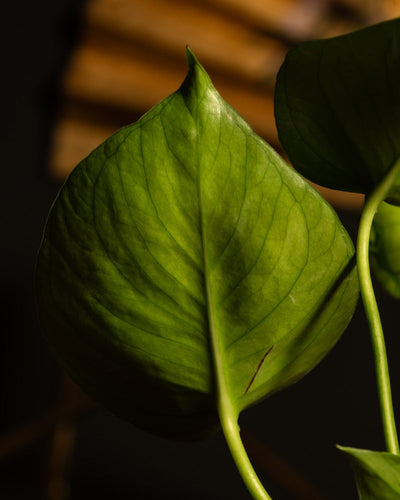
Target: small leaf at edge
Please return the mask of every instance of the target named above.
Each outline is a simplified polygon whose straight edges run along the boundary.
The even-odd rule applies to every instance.
[[[400,45],[400,19],[394,19],[347,34],[333,38],[303,43],[289,52],[278,74],[275,95],[275,112],[279,137],[285,151],[296,169],[307,178],[326,187],[369,194],[378,184],[400,156]],[[395,189],[391,197],[400,197]]]
[[[400,499],[400,457],[386,452],[379,452],[367,450],[345,447],[337,447],[347,455],[351,462],[354,470],[360,500],[396,500]]]

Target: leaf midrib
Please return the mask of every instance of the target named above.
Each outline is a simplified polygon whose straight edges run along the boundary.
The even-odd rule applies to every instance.
[[[199,206],[198,210],[200,222],[200,233],[202,253],[204,279],[205,299],[207,315],[207,321],[209,332],[209,344],[211,352],[211,364],[213,368],[215,389],[215,396],[219,416],[223,418],[227,411],[231,414],[234,406],[229,389],[229,385],[226,375],[226,367],[218,330],[215,320],[215,305],[213,299],[212,288],[210,278],[211,267],[210,266],[206,246],[206,231],[203,210],[202,187],[202,169],[199,161],[197,172],[198,171],[197,179],[198,201]],[[196,158],[200,159],[200,149],[197,136],[196,146]]]

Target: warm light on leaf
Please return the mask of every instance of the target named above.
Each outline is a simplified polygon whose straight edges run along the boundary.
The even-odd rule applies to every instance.
[[[317,364],[337,341],[353,314],[358,295],[358,284],[354,268],[352,242],[332,209],[313,188],[292,170],[217,93],[209,78],[194,56],[188,51],[189,72],[181,88],[144,115],[142,119],[111,136],[73,171],[59,194],[48,220],[38,260],[37,291],[41,322],[52,345],[68,372],[86,391],[116,413],[153,432],[177,438],[198,437],[218,427],[216,384],[221,376],[214,367],[221,366],[228,398],[238,412],[301,378]]]

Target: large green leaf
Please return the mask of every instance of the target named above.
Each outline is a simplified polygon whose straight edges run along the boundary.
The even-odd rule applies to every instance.
[[[275,113],[280,140],[290,160],[299,172],[319,184],[335,189],[368,193],[378,184],[400,156],[400,18],[382,23],[340,37],[304,43],[289,52],[278,74],[275,97]],[[392,196],[400,200],[398,191]]]
[[[344,447],[339,448],[348,455],[352,464],[354,471],[360,500],[400,500],[400,456],[385,452],[380,452]]]
[[[389,204],[382,201],[374,218],[373,222],[370,246],[371,258],[371,262],[374,270],[377,276],[387,291],[395,297],[400,299],[400,207]]]
[[[189,72],[181,88],[147,113],[136,123],[118,131],[81,162],[66,181],[50,213],[38,259],[37,294],[42,323],[51,344],[69,373],[92,395],[116,413],[149,430],[172,437],[196,437],[217,428],[217,399],[223,396],[231,401],[236,413],[304,376],[331,349],[351,318],[358,295],[358,282],[354,271],[352,243],[331,207],[249,128],[248,124],[220,97],[198,60],[188,51]]]

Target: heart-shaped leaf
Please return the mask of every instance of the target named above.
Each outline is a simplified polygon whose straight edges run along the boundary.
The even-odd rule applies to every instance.
[[[340,221],[326,202],[250,129],[247,123],[220,97],[198,60],[188,51],[189,72],[181,88],[146,114],[142,119],[111,136],[73,171],[59,194],[48,219],[38,260],[37,291],[41,320],[51,344],[71,376],[106,407],[146,429],[172,437],[198,437],[218,426],[217,407],[221,398],[229,402],[238,416],[240,411],[301,378],[332,348],[352,316],[358,296],[358,283],[354,269],[352,244]]]
[[[382,23],[339,37],[305,43],[290,51],[278,74],[275,97],[275,111],[279,137],[284,149],[296,169],[308,178],[319,184],[335,189],[368,193],[378,184],[400,156],[400,18]],[[400,193],[394,190],[392,198],[400,199]]]
[[[387,291],[396,298],[400,298],[400,207],[382,202],[374,218],[373,223],[370,243],[371,263],[378,278]]]
[[[354,471],[360,500],[398,500],[400,497],[400,456],[385,452],[381,452],[345,447],[338,447],[350,458]]]

